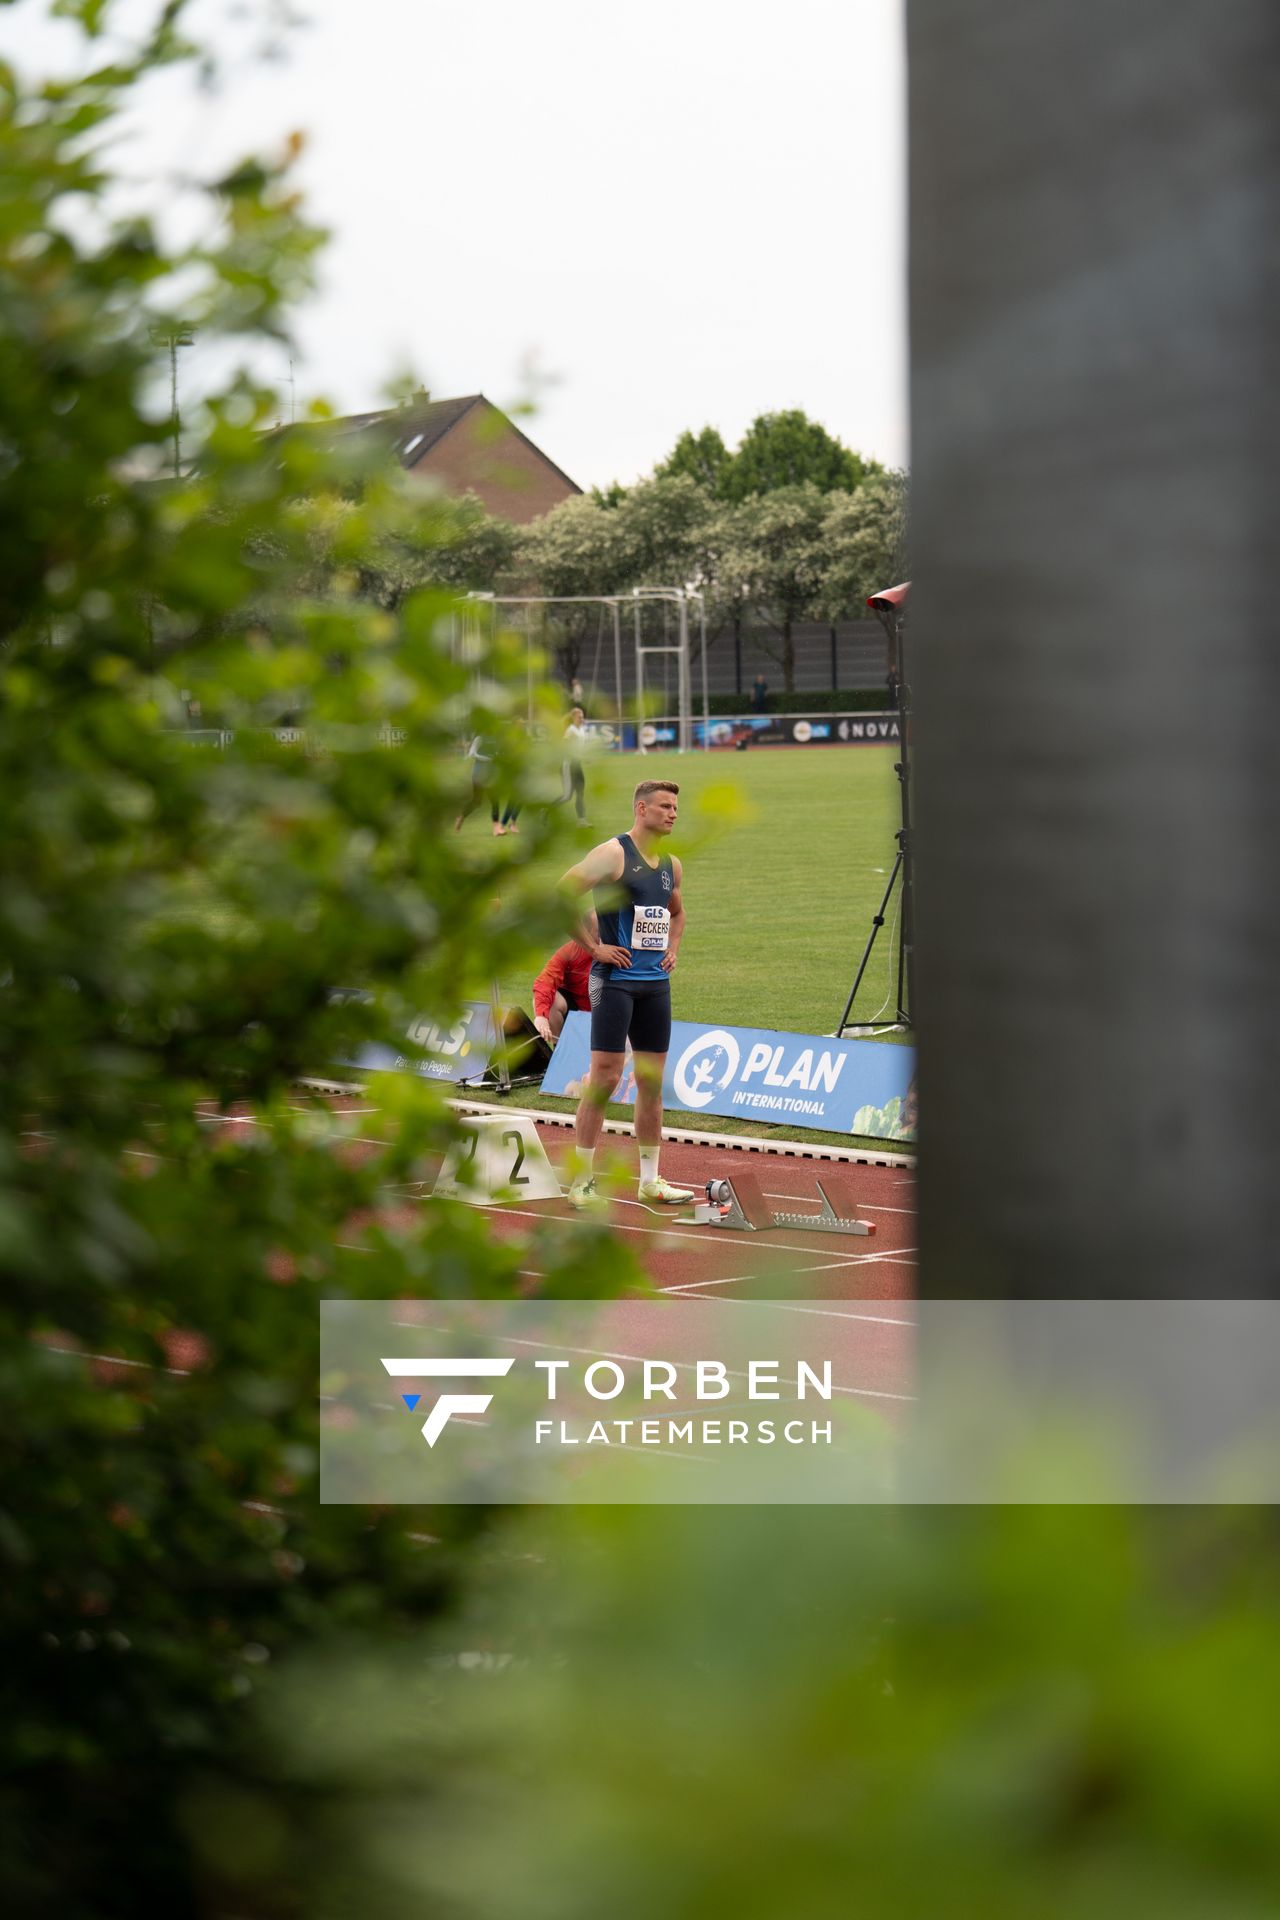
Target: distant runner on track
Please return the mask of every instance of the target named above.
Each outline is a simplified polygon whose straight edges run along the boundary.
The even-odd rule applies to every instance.
[[[694,1199],[693,1191],[675,1187],[659,1175],[662,1134],[662,1079],[671,1033],[670,979],[685,929],[681,862],[656,850],[676,824],[679,787],[673,782],[649,779],[635,786],[632,830],[597,846],[561,879],[564,890],[581,895],[594,889],[598,929],[594,936],[584,921],[575,937],[591,954],[591,1072],[574,1120],[578,1168],[567,1199],[576,1210],[599,1205],[594,1178],[594,1153],[603,1124],[605,1107],[623,1071],[628,1040],[633,1052],[636,1078],[635,1133],[639,1151],[639,1199],[679,1206]]]

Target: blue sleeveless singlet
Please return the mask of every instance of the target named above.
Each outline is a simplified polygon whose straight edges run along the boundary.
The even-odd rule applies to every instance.
[[[622,878],[593,890],[601,944],[623,946],[631,952],[632,966],[628,969],[594,961],[591,972],[612,985],[633,989],[669,984],[669,976],[661,964],[668,943],[670,904],[675,882],[671,855],[661,855],[656,866],[651,866],[642,858],[629,833],[617,836],[623,850],[624,864]],[[621,891],[623,904],[613,904]]]

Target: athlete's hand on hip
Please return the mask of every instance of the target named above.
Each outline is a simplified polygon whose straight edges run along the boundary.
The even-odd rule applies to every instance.
[[[669,974],[675,970],[677,959],[677,949],[669,948],[662,956],[661,965],[664,971]]]
[[[629,969],[632,964],[631,952],[626,948],[620,946],[602,944],[595,950],[593,958],[602,964]]]

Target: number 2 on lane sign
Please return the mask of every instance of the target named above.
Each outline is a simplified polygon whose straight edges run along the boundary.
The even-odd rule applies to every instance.
[[[561,1187],[531,1117],[497,1114],[468,1117],[465,1123],[468,1136],[464,1145],[448,1154],[435,1183],[432,1194],[483,1206],[561,1198]]]

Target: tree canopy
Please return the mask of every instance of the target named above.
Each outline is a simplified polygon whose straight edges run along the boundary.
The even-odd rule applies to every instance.
[[[809,420],[802,411],[794,409],[760,415],[755,419],[731,460],[723,489],[733,501],[809,484],[822,493],[854,491],[869,473],[880,469],[848,449],[817,422]]]
[[[788,692],[795,684],[794,628],[797,621],[807,616],[819,598],[826,568],[828,503],[816,486],[810,483],[776,490],[727,510],[723,520],[724,536],[719,555],[719,588],[721,599],[749,604],[776,627],[779,643],[777,656]]]
[[[854,493],[832,495],[825,518],[823,563],[820,582],[813,601],[815,616],[834,621],[862,611],[869,595],[908,576],[907,537],[909,489],[905,474],[886,473],[869,476]]]
[[[822,490],[811,482],[746,496],[738,502],[720,501],[688,473],[667,473],[631,488],[612,509],[586,497],[565,502],[519,533],[513,565],[526,582],[549,594],[626,595],[635,585],[697,585],[705,595],[712,632],[749,614],[777,635],[761,644],[778,659],[788,689],[794,682],[794,627],[798,620],[863,618],[866,595],[905,568],[905,475],[872,473],[853,492]],[[595,610],[564,607],[554,614],[563,673],[576,672],[581,648],[594,629]]]
[[[791,409],[758,415],[736,449],[730,452],[717,428],[708,425],[699,432],[684,431],[669,455],[655,468],[655,478],[682,476],[694,480],[711,498],[734,503],[781,488],[812,485],[822,492],[854,492],[866,478],[884,472],[878,463],[853,452],[800,409]]]
[[[682,476],[691,479],[713,497],[724,498],[727,479],[733,461],[717,428],[706,426],[697,434],[687,430],[681,435],[670,455],[655,468],[655,478]]]

